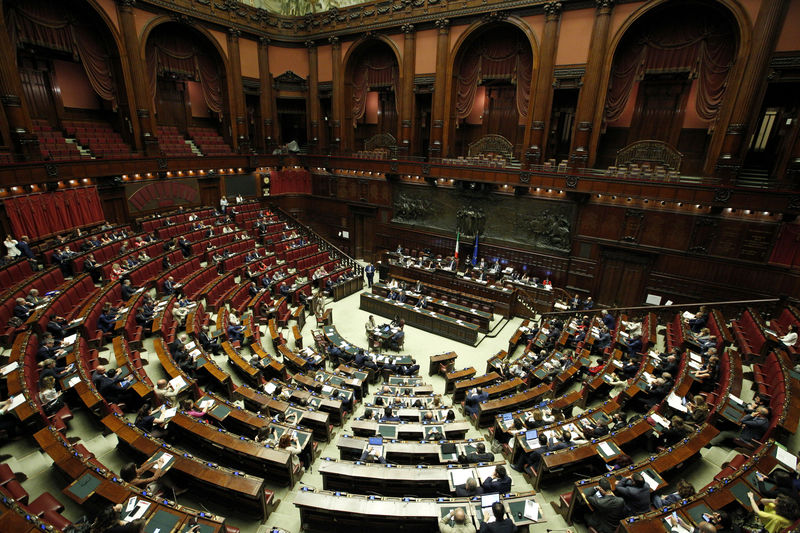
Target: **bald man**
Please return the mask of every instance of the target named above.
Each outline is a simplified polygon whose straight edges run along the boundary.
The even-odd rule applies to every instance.
[[[176,403],[176,398],[178,393],[168,381],[162,378],[157,381],[154,393],[159,400],[163,403],[167,403],[172,404]]]
[[[467,516],[463,508],[458,508],[452,510],[440,520],[439,525],[439,529],[441,533],[476,533],[476,528],[467,520]],[[452,520],[453,525],[450,524]]]

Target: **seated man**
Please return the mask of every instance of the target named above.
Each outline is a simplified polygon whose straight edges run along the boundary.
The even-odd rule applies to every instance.
[[[720,445],[725,442],[732,439],[737,438],[748,445],[756,446],[758,441],[762,439],[769,427],[770,423],[769,417],[770,413],[768,407],[761,406],[756,408],[753,412],[742,417],[741,422],[741,427],[739,431],[729,430],[720,432],[706,447]]]
[[[169,276],[164,282],[164,292],[165,294],[170,295],[174,294],[176,289],[176,284],[173,277]]]
[[[32,307],[28,304],[24,298],[17,298],[15,301],[15,305],[13,309],[13,316],[19,319],[23,323],[28,319],[31,313]]]
[[[205,323],[201,328],[201,329],[198,335],[199,340],[201,345],[205,351],[210,352],[214,355],[218,355],[220,353],[221,347],[220,343],[215,339],[210,336],[209,331],[209,326]]]
[[[229,324],[227,330],[228,337],[231,343],[237,342],[244,343],[244,326],[232,324]]]
[[[515,463],[510,465],[511,468],[519,472],[523,472],[526,466],[529,465],[536,467],[540,460],[542,453],[548,451],[548,438],[544,432],[540,432],[538,435],[538,446],[534,447],[529,453],[521,453]]]
[[[595,493],[587,497],[587,500],[594,510],[594,512],[585,516],[586,525],[593,528],[600,533],[614,533],[617,529],[619,525],[619,521],[623,519],[627,516],[625,509],[625,502],[623,498],[615,495],[611,489],[610,483],[608,479],[604,477],[599,480]]]
[[[363,451],[361,455],[359,461],[367,463],[373,463],[377,462],[381,464],[386,464],[387,462],[384,456],[378,454],[374,447],[368,445]]]
[[[166,379],[159,379],[154,390],[155,397],[162,403],[175,404],[178,393]]]
[[[626,516],[632,516],[648,512],[651,508],[650,497],[650,488],[646,483],[643,476],[638,472],[629,477],[626,477],[617,482],[615,492],[617,495],[621,496],[625,503],[625,512]]]
[[[484,480],[482,487],[485,493],[493,493],[497,492],[502,493],[506,493],[510,491],[512,482],[511,478],[507,474],[504,465],[497,465],[492,475]]]
[[[139,290],[133,287],[129,278],[123,278],[121,286],[121,296],[123,301],[128,301],[132,295]]]
[[[475,388],[470,395],[469,393],[465,400],[465,410],[468,415],[473,415],[477,416],[479,412],[479,404],[489,399],[489,394],[480,387]]]
[[[456,497],[471,497],[481,495],[483,494],[483,489],[479,486],[477,482],[474,478],[470,477],[466,481],[463,485],[456,486]]]
[[[396,416],[393,411],[391,406],[387,405],[384,410],[384,413],[380,420],[382,422],[397,422],[401,421],[400,417]]]
[[[467,515],[463,508],[459,508],[455,509],[451,509],[449,513],[442,517],[439,523],[439,529],[440,533],[475,533],[476,531],[475,526],[471,523],[471,519]],[[453,526],[449,525],[451,520],[453,521]]]
[[[484,462],[490,462],[494,460],[494,454],[486,451],[485,444],[480,441],[476,446],[476,451],[468,454],[459,456],[459,462],[463,464],[468,464]]]
[[[108,333],[114,330],[117,318],[115,311],[111,308],[110,303],[106,303],[103,310],[98,318],[97,324],[97,328],[104,333]]]
[[[92,381],[99,394],[107,401],[111,403],[120,403],[124,401],[126,396],[127,388],[131,383],[131,381],[126,381],[121,374],[119,369],[111,369],[107,370],[103,365],[99,365],[95,369],[92,375]]]
[[[67,335],[65,329],[68,325],[65,319],[55,314],[51,314],[48,322],[46,326],[46,331],[53,336],[53,338],[59,341],[63,340]]]
[[[479,532],[482,533],[511,533],[516,532],[517,528],[512,519],[506,516],[504,505],[500,502],[495,502],[492,506],[490,515],[488,509],[483,509],[483,515],[484,519]],[[489,522],[493,516],[495,522]]]

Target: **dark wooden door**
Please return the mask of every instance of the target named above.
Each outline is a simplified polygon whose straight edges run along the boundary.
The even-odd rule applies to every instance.
[[[640,305],[644,300],[644,294],[645,284],[651,262],[651,256],[644,254],[640,254],[623,250],[605,250],[602,255],[602,261],[599,278],[595,282],[595,288],[596,300],[602,305],[610,307],[623,307]]]
[[[58,115],[52,89],[52,81],[50,75],[51,68],[48,62],[26,58],[22,61],[22,65],[19,71],[23,89],[28,104],[31,117],[46,120],[52,125],[57,125]]]
[[[176,126],[180,132],[185,132],[187,129],[187,118],[185,96],[186,96],[185,83],[171,79],[159,78],[157,84],[157,101],[158,123],[162,125]]]
[[[644,79],[640,84],[635,111],[630,132],[629,144],[639,140],[661,140],[673,147],[677,145],[682,125],[691,82],[685,79]]]

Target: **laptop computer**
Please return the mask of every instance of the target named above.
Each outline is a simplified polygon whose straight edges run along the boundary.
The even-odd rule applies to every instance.
[[[368,442],[368,448],[373,450],[373,453],[378,456],[383,456],[383,438],[378,436],[379,437],[369,437]]]
[[[481,495],[481,508],[489,508],[496,502],[500,501],[500,493],[494,493],[492,494],[487,494]]]
[[[537,439],[538,437],[538,431],[534,429],[535,430],[530,430],[526,431],[525,436],[526,440],[529,441],[533,441]]]

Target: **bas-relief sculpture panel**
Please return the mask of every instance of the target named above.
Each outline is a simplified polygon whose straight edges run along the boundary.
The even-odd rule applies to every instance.
[[[310,1],[302,0],[240,0],[241,3],[266,10],[275,13],[286,15],[301,16],[310,13],[318,13],[327,11],[333,8],[340,8],[352,6],[364,2],[364,0],[314,0]]]
[[[427,229],[438,230],[454,236],[457,228],[464,239],[474,238],[476,231],[480,237],[521,246],[552,251],[568,252],[571,244],[571,232],[577,207],[571,203],[493,194],[475,195],[455,189],[442,189],[432,186],[399,186],[394,187],[392,222]]]

